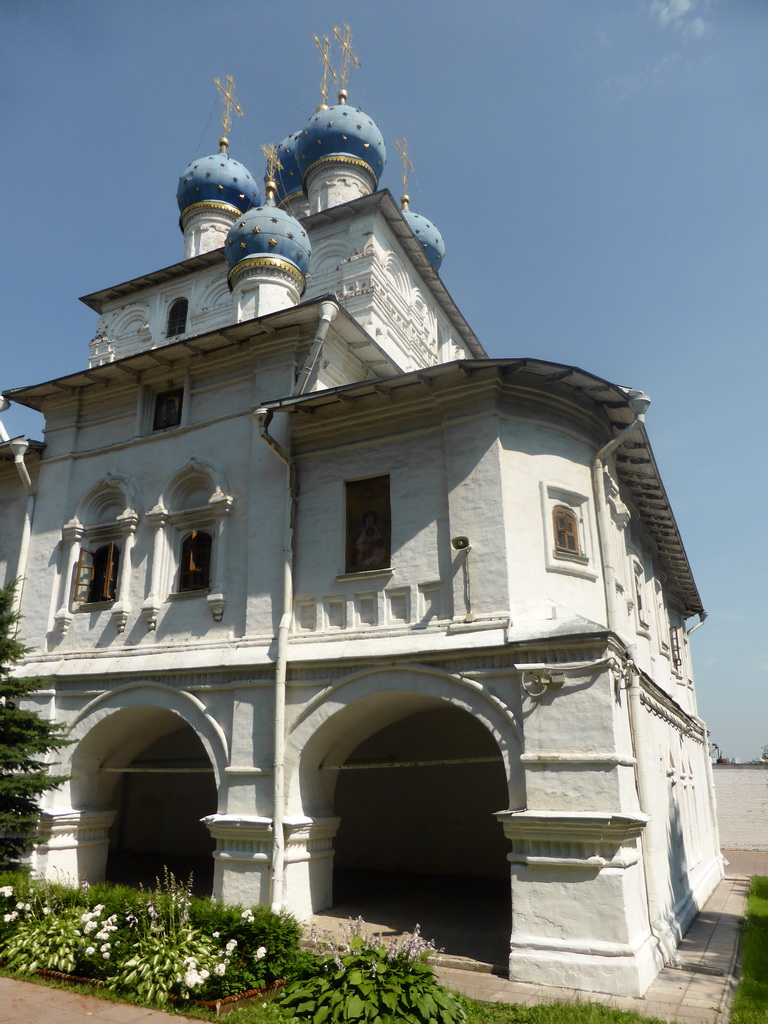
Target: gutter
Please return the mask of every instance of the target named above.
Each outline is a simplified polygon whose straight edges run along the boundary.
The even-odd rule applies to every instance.
[[[273,792],[273,828],[270,902],[273,911],[278,912],[283,908],[285,879],[285,720],[288,655],[293,614],[293,588],[295,553],[295,516],[297,504],[296,464],[291,455],[268,431],[275,411],[257,407],[254,414],[261,438],[284,464],[287,471],[287,490],[283,539],[282,608],[278,630],[275,664],[275,690],[273,752],[274,785]],[[293,395],[302,394],[307,387],[329,328],[338,313],[339,308],[335,302],[327,300],[320,303],[320,316],[313,343],[304,366],[297,378]],[[290,433],[287,444],[290,450]]]

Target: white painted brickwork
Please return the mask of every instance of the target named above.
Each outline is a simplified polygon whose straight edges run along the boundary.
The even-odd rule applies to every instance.
[[[717,813],[720,835],[721,849],[768,851],[768,765],[715,765],[713,771],[717,803]]]

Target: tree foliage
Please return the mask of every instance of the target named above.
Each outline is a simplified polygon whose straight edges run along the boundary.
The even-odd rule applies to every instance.
[[[24,656],[27,649],[14,635],[19,616],[13,609],[14,582],[0,589],[0,870],[14,866],[31,847],[39,811],[37,800],[42,793],[66,781],[66,776],[52,774],[42,758],[67,743],[61,726],[47,721],[34,711],[20,708],[22,701],[40,687],[40,680],[14,678],[11,673],[13,668]]]

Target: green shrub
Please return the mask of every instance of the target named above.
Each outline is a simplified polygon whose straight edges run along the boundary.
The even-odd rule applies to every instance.
[[[419,936],[417,927],[414,933],[384,945],[377,937],[366,937],[362,920],[358,919],[344,930],[341,948],[337,950],[330,935],[314,941],[320,955],[316,957],[312,969],[286,986],[281,1003],[284,1010],[296,1018],[318,1024],[345,1024],[349,1021],[369,1021],[373,1024],[460,1024],[466,1019],[461,1000],[438,984],[432,969],[426,962],[426,958],[434,947]]]
[[[151,891],[101,883],[77,887],[33,880],[28,875],[17,872],[0,874],[0,955],[10,969],[29,974],[41,968],[105,981],[116,991],[132,990],[146,1001],[164,1003],[170,995],[212,1000],[261,987],[278,978],[294,975],[307,956],[299,949],[300,925],[287,913],[275,914],[265,907],[244,908],[190,895],[191,881],[185,886],[167,871]]]

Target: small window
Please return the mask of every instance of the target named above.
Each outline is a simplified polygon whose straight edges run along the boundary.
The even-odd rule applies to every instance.
[[[579,556],[582,554],[579,539],[579,525],[576,515],[571,509],[561,506],[556,506],[553,510],[553,521],[556,552]]]
[[[675,671],[679,673],[681,671],[683,662],[680,641],[679,627],[671,627],[669,632],[670,642],[670,649],[673,667]]]
[[[80,552],[74,590],[76,603],[83,603],[113,602],[116,596],[119,561],[119,549],[115,543],[109,543],[93,551],[83,548]]]
[[[183,389],[176,389],[171,391],[163,392],[156,395],[153,420],[153,430],[161,430],[180,424],[183,398]]]
[[[346,573],[361,572],[390,567],[391,556],[390,477],[386,475],[359,481],[346,482]]]
[[[188,300],[185,298],[179,298],[174,302],[170,308],[168,318],[166,337],[169,338],[183,334],[186,330],[188,307]]]
[[[178,591],[182,592],[209,588],[210,583],[210,574],[212,543],[212,537],[208,532],[193,530],[183,538],[181,546]]]

